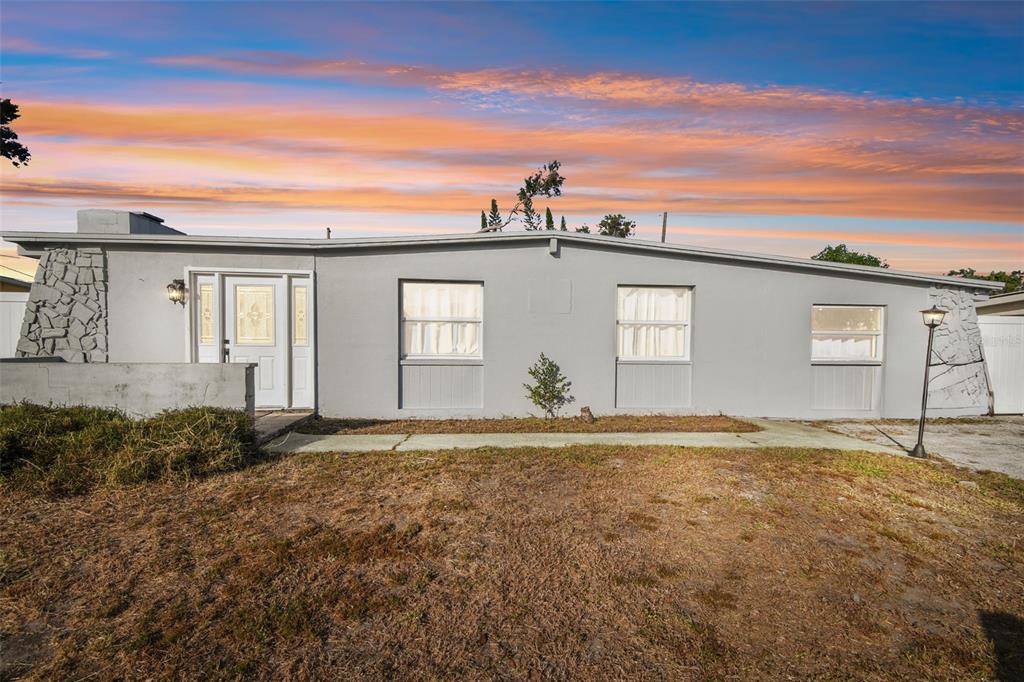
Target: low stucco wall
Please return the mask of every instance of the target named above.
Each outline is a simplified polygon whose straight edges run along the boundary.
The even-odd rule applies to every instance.
[[[194,406],[216,407],[245,410],[250,414],[254,413],[254,365],[242,364],[140,363],[112,363],[12,362],[0,364],[0,403],[6,404],[24,401],[38,404],[77,405],[118,408],[134,416],[149,416],[165,410]]]

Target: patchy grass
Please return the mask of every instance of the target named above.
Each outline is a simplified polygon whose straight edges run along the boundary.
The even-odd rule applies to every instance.
[[[750,450],[591,447],[296,456],[190,482],[164,481],[53,500],[0,483],[0,678],[51,679],[751,679],[1015,679],[1024,627],[1024,483],[994,474],[975,475],[945,466],[864,453],[784,449]]]
[[[611,415],[599,417],[589,423],[577,417],[547,418],[445,419],[431,420],[423,419],[382,420],[366,419],[317,419],[303,424],[298,430],[303,433],[318,434],[427,434],[450,433],[535,433],[546,432],[563,433],[586,432],[754,432],[762,430],[759,426],[723,415],[691,416],[644,415]]]
[[[249,462],[256,452],[252,421],[244,412],[210,408],[192,408],[165,412],[152,418],[133,420],[116,410],[82,407],[47,407],[23,403],[0,407],[0,480],[15,488],[55,497],[78,494],[99,486],[126,486],[159,479],[186,479],[235,469]]]

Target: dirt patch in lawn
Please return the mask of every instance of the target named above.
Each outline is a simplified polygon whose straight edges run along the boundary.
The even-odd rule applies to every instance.
[[[591,423],[577,417],[548,419],[539,418],[464,419],[441,420],[414,419],[392,420],[352,419],[319,419],[305,423],[298,429],[301,433],[316,434],[428,434],[451,433],[554,433],[665,432],[725,432],[740,433],[761,431],[760,426],[722,415],[698,416],[676,416],[654,415],[647,416],[614,415],[598,417]]]
[[[296,456],[188,484],[161,483],[52,501],[0,489],[0,676],[33,679],[785,679],[1014,679],[1024,621],[1024,483],[994,474],[977,474],[885,455],[802,450],[581,447],[572,448]]]

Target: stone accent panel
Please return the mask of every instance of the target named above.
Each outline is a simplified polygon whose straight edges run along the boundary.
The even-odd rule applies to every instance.
[[[31,288],[17,349],[17,357],[58,356],[69,362],[108,362],[107,326],[107,269],[103,250],[96,248],[74,249],[49,249],[41,256],[35,278]]]
[[[931,294],[932,303],[948,311],[942,324],[935,331],[929,386],[929,408],[988,408],[989,386],[985,369],[981,335],[977,322],[974,297],[970,292],[958,289],[932,289]]]

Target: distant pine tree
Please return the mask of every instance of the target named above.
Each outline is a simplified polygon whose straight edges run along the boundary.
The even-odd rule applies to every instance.
[[[555,230],[553,215],[549,208],[545,208],[545,226],[547,230]]]
[[[533,231],[541,229],[541,217],[534,209],[532,199],[529,195],[521,196],[522,208],[522,221],[526,230]]]
[[[486,229],[488,225],[486,215],[484,211],[481,211],[481,231],[486,230]]]
[[[567,227],[566,220],[564,216],[561,216],[560,229],[560,231],[567,231]]]
[[[492,198],[490,211],[487,217],[487,227],[494,227],[500,230],[503,225],[503,219],[498,207],[497,200]]]

